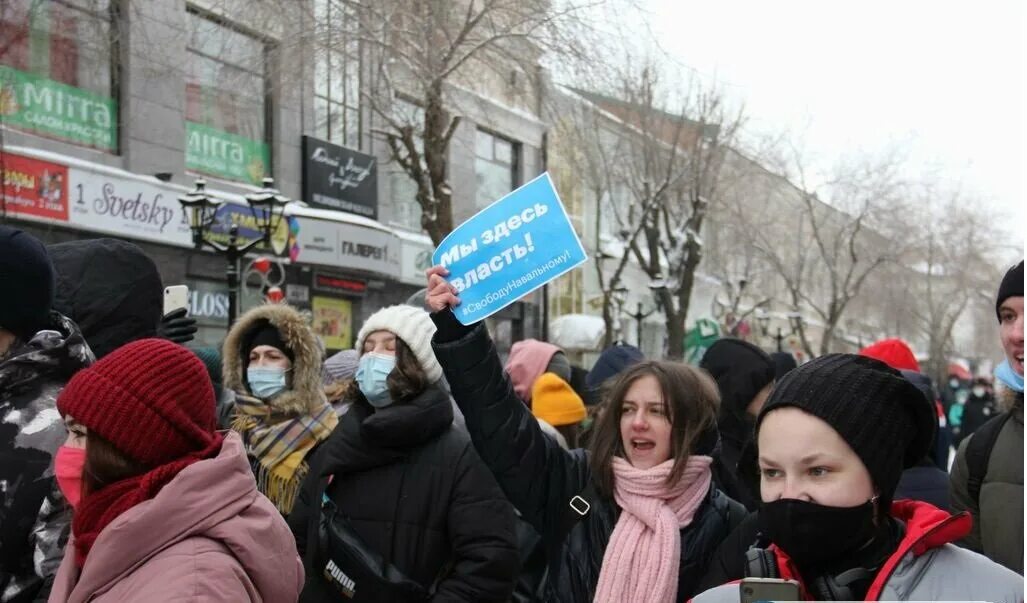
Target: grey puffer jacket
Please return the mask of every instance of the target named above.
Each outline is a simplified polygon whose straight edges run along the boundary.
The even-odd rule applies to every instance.
[[[93,355],[74,322],[54,311],[51,315],[52,330],[39,331],[29,342],[17,344],[0,362],[0,602],[45,600],[48,586],[60,563],[70,521],[70,510],[56,485],[53,469],[53,457],[68,435],[56,407],[56,398],[72,375],[93,362]]]
[[[565,533],[565,518],[570,500],[584,490],[592,477],[589,457],[585,450],[564,451],[554,440],[543,433],[533,415],[514,393],[492,341],[482,323],[472,328],[460,325],[450,311],[431,315],[438,328],[432,346],[452,389],[452,394],[465,416],[467,428],[475,447],[509,499],[541,536],[548,553],[548,576],[542,600],[581,603],[593,601],[606,547],[622,511],[612,498],[601,497],[594,501],[588,515]],[[681,554],[678,575],[678,601],[694,594],[716,547],[744,517],[744,507],[712,487],[692,523],[681,530]]]
[[[869,601],[988,601],[992,603],[1023,603],[1024,583],[1020,576],[983,556],[951,544],[969,532],[971,519],[966,513],[954,517],[928,504],[915,501],[899,501],[892,504],[892,516],[904,524],[906,533],[896,550],[879,570],[864,600]],[[736,603],[740,600],[738,583],[729,583],[706,591],[692,599],[693,603]],[[776,545],[769,548],[775,555],[781,578],[799,581],[803,600],[813,600],[793,562]]]

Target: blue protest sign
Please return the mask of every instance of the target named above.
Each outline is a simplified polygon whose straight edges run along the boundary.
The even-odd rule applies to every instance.
[[[445,238],[433,254],[433,264],[445,266],[450,272],[449,281],[457,290],[462,303],[453,311],[460,323],[467,325],[480,321],[585,262],[587,257],[547,173],[536,178],[487,207],[458,227]]]

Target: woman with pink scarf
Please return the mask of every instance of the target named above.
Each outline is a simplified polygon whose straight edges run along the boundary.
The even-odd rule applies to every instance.
[[[630,601],[636,603],[680,601],[692,596],[715,548],[744,516],[744,508],[711,485],[711,456],[718,443],[716,417],[718,396],[716,384],[702,372],[683,364],[653,361],[640,363],[623,372],[611,385],[604,402],[608,407],[596,427],[590,450],[564,450],[542,433],[532,415],[513,390],[485,325],[462,326],[450,310],[460,303],[455,290],[445,281],[446,269],[437,267],[430,269],[427,300],[438,328],[432,346],[465,418],[474,445],[513,504],[542,536],[547,552],[548,573],[537,594],[540,600],[581,603]]]

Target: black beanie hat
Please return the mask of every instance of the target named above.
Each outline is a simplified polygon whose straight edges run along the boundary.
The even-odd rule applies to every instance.
[[[765,415],[779,408],[794,406],[828,423],[843,438],[862,460],[879,492],[882,510],[888,510],[903,469],[915,465],[928,453],[937,425],[937,414],[921,392],[896,370],[872,358],[849,354],[830,354],[818,358],[791,371],[777,384],[757,419],[756,430],[757,436]]]
[[[54,302],[55,286],[55,273],[45,246],[33,236],[19,229],[0,225],[0,282],[3,286],[3,293],[0,297],[0,327],[12,332],[21,340],[28,340],[39,331],[49,327],[49,315]]]
[[[1006,273],[1000,285],[997,296],[996,305],[996,315],[1001,323],[1001,318],[999,310],[1003,302],[1010,297],[1024,297],[1024,282],[1023,261],[1021,260],[1018,264],[1010,268]]]
[[[775,380],[779,380],[786,374],[797,367],[797,362],[792,354],[785,352],[774,352],[771,357],[775,365]]]
[[[253,349],[262,345],[266,345],[277,348],[285,354],[292,363],[295,360],[293,351],[289,347],[282,338],[280,332],[270,322],[263,320],[258,323],[242,340],[241,354],[243,367],[248,367],[250,354]]]

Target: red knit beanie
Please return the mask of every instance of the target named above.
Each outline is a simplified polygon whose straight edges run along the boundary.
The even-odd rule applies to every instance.
[[[858,354],[878,360],[897,370],[909,370],[917,372],[921,372],[920,366],[911,349],[903,340],[896,338],[882,340],[864,348]]]
[[[74,419],[109,442],[128,457],[146,466],[155,467],[208,448],[216,438],[215,400],[211,382],[202,361],[188,349],[166,340],[150,338],[136,341],[119,348],[91,366],[78,372],[58,396],[57,405],[59,412]]]

